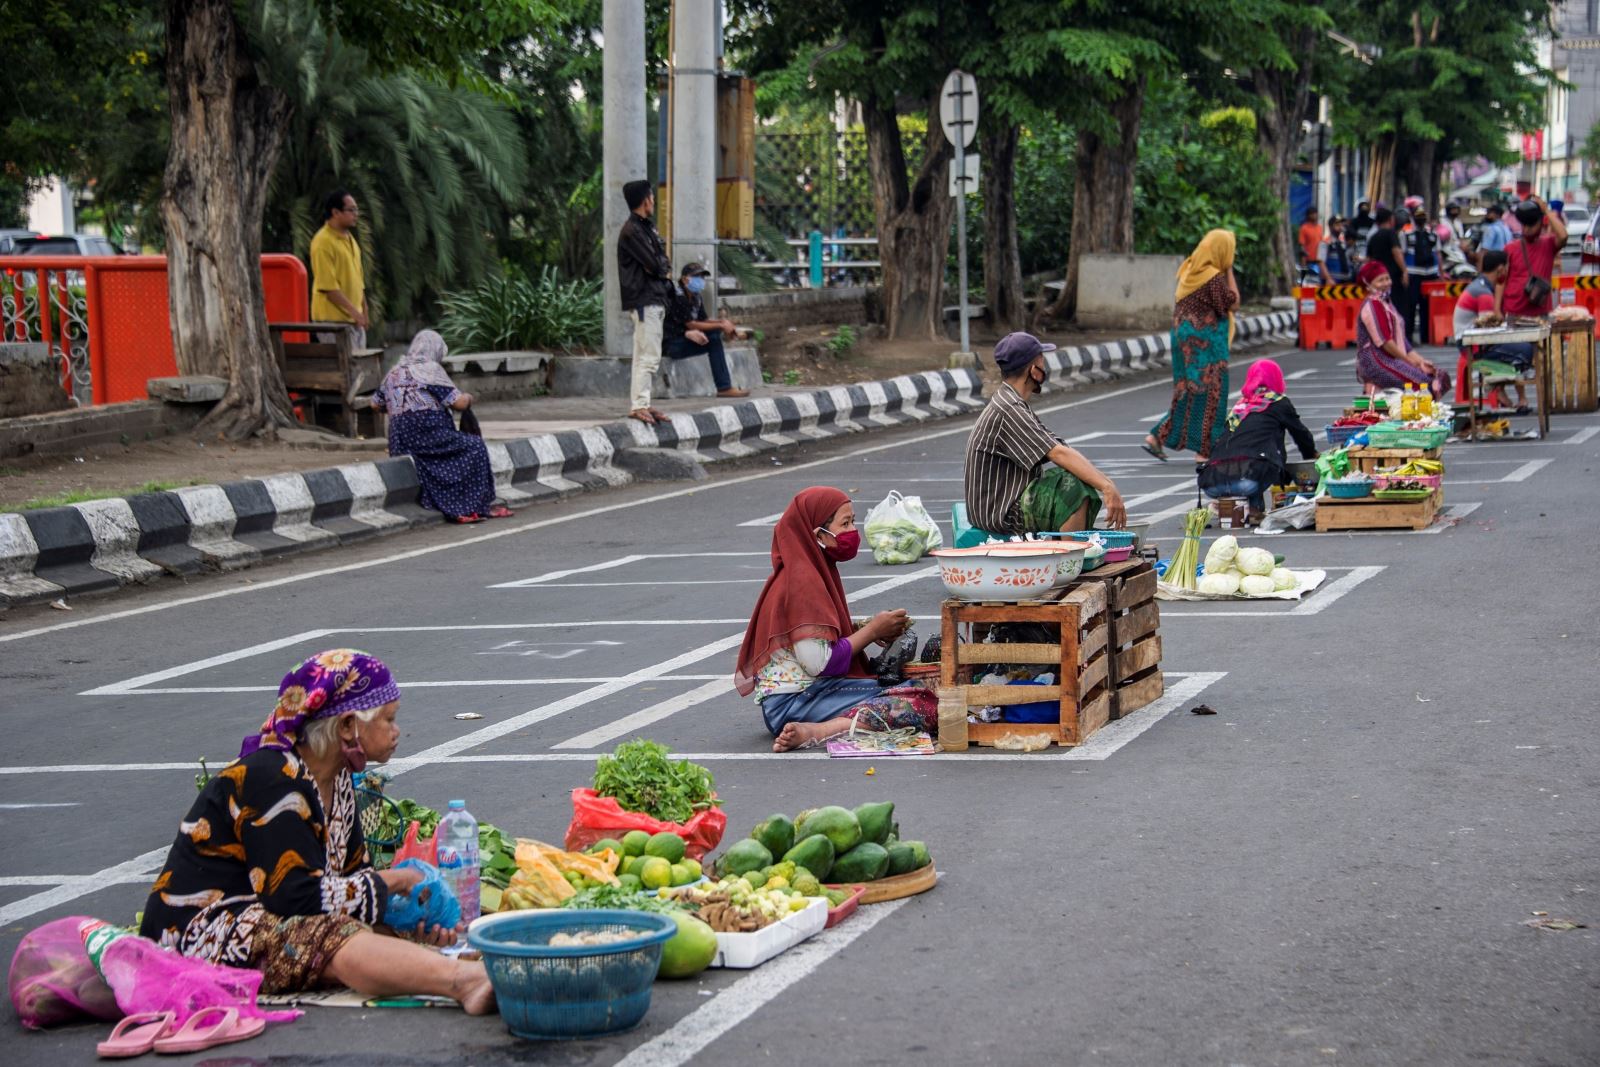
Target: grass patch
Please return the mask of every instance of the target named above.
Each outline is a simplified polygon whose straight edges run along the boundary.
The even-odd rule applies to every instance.
[[[27,500],[15,506],[14,510],[21,511],[65,506],[89,501],[165,491],[185,485],[199,484],[193,481],[187,483],[151,481],[130,489],[120,490],[80,490]]]

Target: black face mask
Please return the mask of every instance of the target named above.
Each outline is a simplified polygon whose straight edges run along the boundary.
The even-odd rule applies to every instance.
[[[1042,387],[1047,379],[1047,375],[1041,371],[1041,376],[1036,379],[1033,375],[1033,371],[1040,368],[1030,368],[1029,374],[1029,378],[1036,388]]]

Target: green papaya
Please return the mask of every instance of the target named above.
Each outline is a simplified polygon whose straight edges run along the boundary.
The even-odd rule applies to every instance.
[[[862,840],[882,845],[890,834],[894,807],[893,802],[869,802],[856,807],[853,812],[861,829]]]
[[[817,834],[801,840],[783,856],[784,861],[792,861],[797,868],[803,867],[814,875],[819,881],[827,880],[835,859],[835,848],[827,836]]]
[[[758,824],[749,836],[758,841],[774,856],[782,856],[792,848],[795,842],[795,826],[785,815],[775,813]]]
[[[829,805],[804,814],[796,821],[795,836],[797,843],[809,837],[821,834],[831,841],[836,856],[850,850],[862,841],[862,829],[854,814],[843,807]]]
[[[897,842],[886,847],[889,858],[888,875],[892,876],[907,873],[915,868],[915,851],[909,844]]]
[[[913,850],[915,862],[909,870],[918,870],[932,863],[931,857],[926,845],[920,841],[910,841],[901,843]]]
[[[873,881],[884,876],[890,861],[889,853],[880,845],[870,842],[862,842],[836,859],[829,877],[834,883],[844,884]]]
[[[724,877],[738,877],[749,871],[758,870],[772,864],[773,858],[770,852],[760,842],[753,839],[744,839],[732,845],[723,856],[718,866],[718,873]]]

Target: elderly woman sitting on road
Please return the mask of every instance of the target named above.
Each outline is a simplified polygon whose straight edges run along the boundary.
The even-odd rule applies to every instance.
[[[457,932],[436,927],[396,936],[381,930],[389,894],[408,891],[423,879],[418,869],[376,871],[369,862],[357,812],[351,772],[391,758],[400,735],[395,720],[400,693],[387,667],[374,657],[352,649],[336,649],[313,656],[283,678],[276,706],[258,734],[244,739],[239,758],[212,778],[189,810],[145,906],[140,934],[189,957],[263,971],[262,993],[294,992],[341,984],[369,996],[431,994],[452,997],[473,1015],[495,1011],[494,994],[483,964],[450,959],[429,947],[453,943]]]

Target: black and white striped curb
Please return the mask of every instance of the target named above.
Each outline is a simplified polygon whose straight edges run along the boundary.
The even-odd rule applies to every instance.
[[[205,485],[17,513],[0,513],[0,608],[107,590],[160,577],[241,568],[271,557],[352,542],[443,520],[439,513],[419,506],[419,483],[410,458],[401,457],[219,485]],[[708,463],[837,435],[967,413],[983,406],[981,378],[972,370],[950,370],[752,400],[674,416],[669,423],[650,426],[630,420],[487,445],[499,496],[513,507],[590,488],[627,484],[633,476],[614,463],[619,452],[631,449],[671,449]]]
[[[1050,385],[1072,388],[1149,371],[1157,367],[1170,365],[1171,339],[1169,332],[1093,345],[1064,347],[1046,355]],[[1242,317],[1237,320],[1234,344],[1238,346],[1264,341],[1285,333],[1298,333],[1298,315],[1292,311],[1279,311],[1264,315]]]

